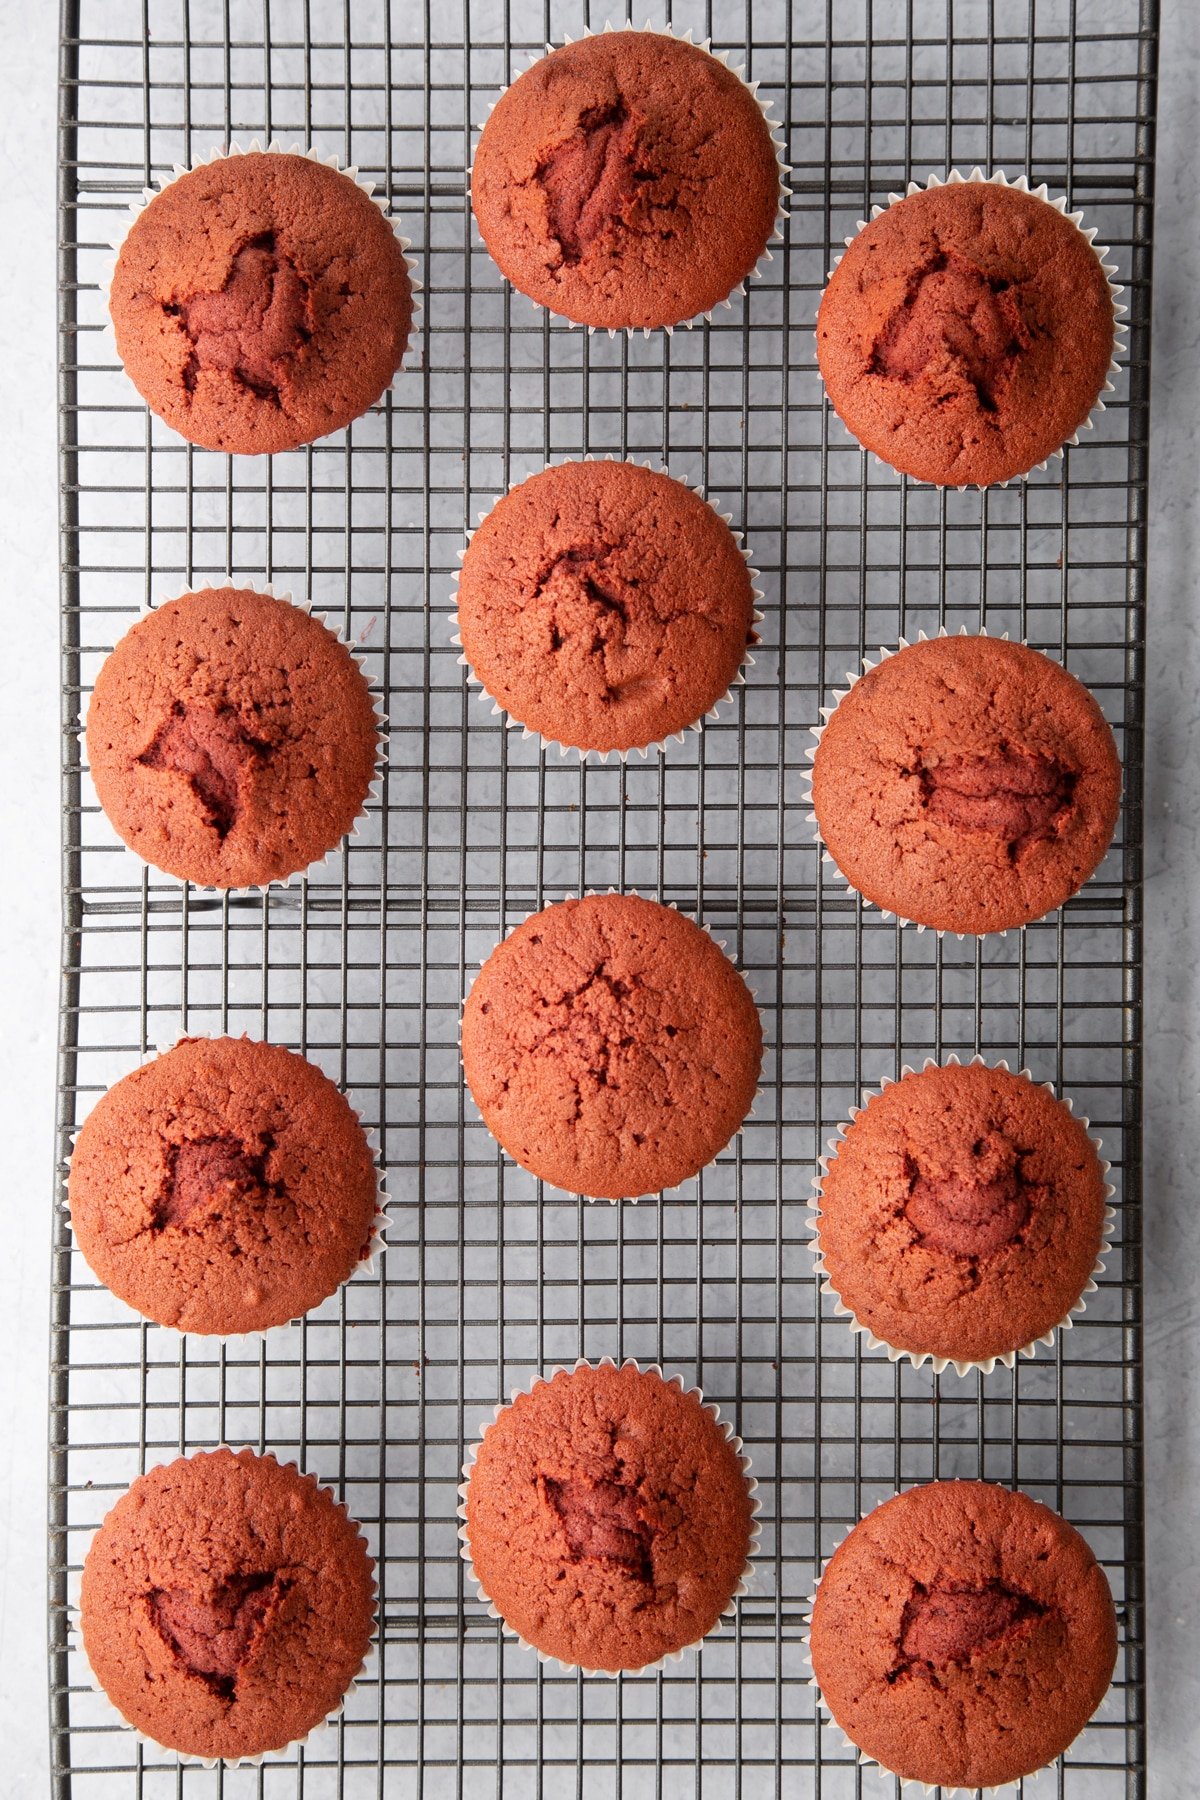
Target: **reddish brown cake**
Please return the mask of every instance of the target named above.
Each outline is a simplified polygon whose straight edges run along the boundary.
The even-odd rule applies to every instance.
[[[211,449],[247,454],[289,450],[339,430],[376,402],[392,380],[408,343],[413,308],[411,284],[402,248],[385,216],[353,179],[331,167],[301,155],[251,152],[201,165],[166,186],[137,217],[121,247],[109,297],[120,360],[149,407],[188,440]]]
[[[69,1200],[74,1233],[90,1268],[116,1295],[148,1317],[183,1331],[224,1334],[263,1330],[300,1316],[334,1292],[362,1259],[372,1239],[378,1192],[375,1162],[357,1116],[336,1086],[314,1065],[281,1047],[233,1038],[189,1039],[122,1079],[96,1104],[79,1133],[70,1169]]]
[[[1065,444],[1086,420],[1104,387],[1116,340],[1113,304],[1104,268],[1081,230],[1047,201],[1013,187],[974,181],[932,187],[889,207],[859,232],[832,273],[816,322],[818,360],[832,406],[859,443],[897,470],[939,485],[989,485],[1028,472]]]
[[[814,1672],[825,1706],[855,1745],[901,1779],[971,1790],[1011,1783],[1049,1764],[1076,1738],[1105,1696],[1116,1664],[1116,1619],[1107,1579],[1081,1535],[1055,1512],[1023,1495],[980,1481],[952,1481],[913,1488],[871,1511],[836,1551],[821,1581],[813,1613],[811,1647]]]
[[[1093,874],[1109,846],[1120,810],[1121,770],[1113,734],[1092,694],[1058,663],[1020,644],[981,637],[948,637],[911,644],[867,673],[838,704],[820,738],[813,765],[813,805],[821,836],[840,872],[866,899],[906,920],[948,931],[979,934],[1021,926],[1061,906]]]
[[[751,1550],[752,1500],[739,1455],[712,1414],[697,1397],[654,1372],[606,1364],[559,1372],[516,1398],[485,1431],[466,1489],[466,1543],[477,1581],[510,1629],[532,1647],[569,1665],[608,1671],[641,1669],[704,1638],[736,1595]]]
[[[587,751],[643,749],[700,720],[729,689],[755,636],[753,592],[746,562],[730,530],[707,503],[678,481],[629,463],[579,462],[552,467],[521,484],[500,500],[470,541],[459,580],[459,625],[466,661],[486,690],[512,718],[547,739]]]
[[[337,845],[363,810],[375,769],[379,732],[367,682],[349,650],[320,620],[286,601],[246,590],[223,588],[190,593],[146,615],[126,633],[101,668],[87,715],[87,750],[99,803],[121,838],[146,861],[181,879],[224,889],[264,884],[305,869]]]
[[[973,1063],[912,1072],[870,1099],[846,1130],[822,1182],[819,1242],[831,1287],[858,1320],[886,1344],[910,1353],[961,1362],[982,1361],[1026,1347],[1059,1324],[1079,1299],[1092,1274],[1102,1242],[1107,1188],[1100,1158],[1082,1123],[1046,1089],[1021,1076]]]
[[[515,1161],[557,1187],[596,1198],[635,1198],[677,1185],[707,1165],[738,1131],[751,1107],[761,1066],[762,1040],[759,1014],[744,980],[709,935],[675,910],[632,895],[608,894],[563,902],[531,917],[502,942],[484,965],[463,1008],[462,1051],[466,1080],[490,1130]]]
[[[541,305],[580,324],[613,329],[666,327],[690,319],[723,301],[754,269],[775,227],[780,189],[777,155],[760,107],[743,82],[707,51],[661,33],[624,30],[584,38],[545,56],[504,91],[483,129],[472,170],[472,201],[480,232],[491,255],[514,286]]]
[[[93,1671],[101,1687],[131,1726],[156,1743],[197,1758],[237,1760],[298,1742],[337,1708],[366,1658],[373,1631],[374,1567],[357,1528],[325,1488],[271,1457],[222,1449],[179,1459],[140,1477],[107,1516],[85,1560],[80,1606],[83,1641]]]

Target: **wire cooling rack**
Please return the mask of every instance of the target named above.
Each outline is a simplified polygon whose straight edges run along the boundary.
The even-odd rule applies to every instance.
[[[50,1652],[55,1796],[400,1796],[632,1800],[890,1793],[815,1713],[803,1659],[804,1604],[820,1564],[858,1514],[902,1485],[956,1474],[1018,1484],[1078,1522],[1105,1563],[1121,1613],[1118,1677],[1095,1722],[1038,1794],[1092,1800],[1144,1792],[1140,1211],[1142,722],[1155,6],[1054,0],[844,0],[651,10],[746,60],[785,128],[795,196],[783,243],[751,292],[696,331],[629,341],[567,330],[507,288],[473,232],[464,176],[488,101],[537,50],[586,24],[580,5],[359,0],[68,0],[63,10],[60,249],[65,851],[60,1176],[73,1132],[105,1087],[179,1032],[259,1034],[304,1052],[344,1085],[383,1141],[392,1198],[391,1248],[380,1270],[253,1350],[226,1350],[142,1324],[95,1284],[55,1208],[50,1487]],[[1132,310],[1127,366],[1095,431],[1062,461],[1005,491],[942,493],[902,481],[861,456],[826,409],[812,351],[815,310],[833,250],[870,206],[913,175],[978,163],[1029,174],[1083,208],[1116,259]],[[376,179],[410,235],[426,294],[419,343],[386,403],[328,442],[266,461],[194,451],[146,413],[103,331],[106,244],[144,185],[216,145],[260,136],[332,150]],[[1099,696],[1122,744],[1127,786],[1120,836],[1096,878],[1059,915],[981,946],[900,928],[859,905],[820,862],[805,813],[804,748],[826,690],[870,648],[943,625],[1017,634],[1061,657]],[[1012,1373],[939,1379],[865,1350],[817,1293],[804,1207],[817,1152],[863,1088],[925,1057],[980,1051],[1032,1068],[1089,1114],[1113,1163],[1119,1223],[1103,1280],[1073,1331]],[[764,1509],[757,1581],[731,1628],[664,1674],[611,1682],[561,1673],[506,1643],[462,1580],[454,1507],[464,1446],[512,1385],[581,1354],[661,1361],[718,1400],[751,1452]],[[337,1728],[256,1770],[206,1771],[139,1744],[92,1691],[69,1613],[91,1529],[145,1466],[222,1440],[292,1456],[344,1496],[379,1557],[381,1646]],[[673,901],[717,927],[757,990],[768,1046],[758,1112],[733,1150],[668,1203],[589,1207],[505,1164],[463,1092],[456,1048],[460,1002],[476,960],[530,910],[570,892],[612,883]],[[704,487],[745,532],[765,589],[763,643],[737,704],[664,760],[580,767],[507,732],[465,685],[447,618],[463,536],[499,490],[552,458],[587,453],[647,458]],[[308,594],[363,645],[392,721],[389,775],[365,832],[305,882],[247,897],[182,890],[122,849],[98,812],[76,733],[99,662],[144,603],[230,572]]]

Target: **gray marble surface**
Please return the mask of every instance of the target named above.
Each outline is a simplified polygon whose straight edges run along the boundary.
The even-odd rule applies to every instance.
[[[47,1791],[44,1544],[48,1250],[58,943],[58,760],[54,289],[55,7],[0,0],[0,237],[5,253],[4,355],[0,359],[5,430],[0,448],[0,587],[10,632],[0,664],[0,755],[5,873],[0,931],[0,1090],[5,1148],[4,1240],[0,1263],[0,1365],[5,1404],[0,1452],[0,1796],[33,1796]],[[1200,1164],[1200,992],[1200,843],[1196,799],[1200,752],[1200,308],[1200,182],[1197,177],[1196,121],[1200,114],[1200,49],[1192,0],[1165,0],[1159,120],[1148,699],[1146,1063],[1146,1392],[1151,1794],[1168,1800],[1200,1794],[1200,1694],[1196,1627],[1200,1612],[1200,1387],[1191,1380],[1200,1338],[1200,1216],[1193,1172]],[[1106,0],[1081,0],[1080,25],[1107,12]]]
[[[1161,55],[1153,350],[1146,850],[1148,953],[1146,977],[1145,1301],[1149,1706],[1152,1795],[1181,1800],[1200,1793],[1200,1688],[1197,1649],[1200,1608],[1200,1534],[1196,1527],[1200,1476],[1200,1385],[1195,1378],[1200,1331],[1200,1219],[1194,1170],[1200,1165],[1200,834],[1197,806],[1200,750],[1200,244],[1195,122],[1200,114],[1200,42],[1192,0],[1166,0]]]

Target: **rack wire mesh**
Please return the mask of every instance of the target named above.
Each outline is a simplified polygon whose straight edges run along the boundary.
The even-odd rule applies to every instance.
[[[394,1222],[383,1268],[250,1352],[180,1340],[131,1316],[93,1281],[55,1207],[50,1482],[50,1661],[55,1795],[615,1796],[852,1795],[891,1791],[815,1714],[803,1664],[803,1605],[820,1563],[859,1513],[904,1483],[957,1474],[1019,1484],[1081,1525],[1109,1571],[1122,1625],[1118,1677],[1094,1724],[1038,1792],[1078,1800],[1144,1792],[1139,1149],[1143,653],[1156,14],[1151,0],[1079,7],[1074,0],[758,0],[650,13],[744,59],[784,124],[795,192],[783,245],[749,295],[693,332],[628,341],[566,330],[507,289],[472,229],[464,175],[488,100],[544,45],[604,20],[574,4],[506,0],[65,0],[61,60],[61,374],[65,919],[58,1177],[80,1120],[108,1084],[179,1032],[251,1032],[302,1050],[346,1086],[385,1147]],[[1026,172],[1082,206],[1114,253],[1131,305],[1127,367],[1095,432],[1046,472],[1002,491],[940,494],[865,460],[827,411],[813,358],[813,318],[832,250],[860,216],[911,175],[977,163]],[[385,403],[332,440],[267,462],[194,451],[146,414],[103,332],[105,247],[142,187],[216,144],[259,136],[331,149],[376,179],[411,236],[427,295],[419,346]],[[864,911],[819,861],[803,801],[804,748],[825,692],[869,647],[958,624],[1016,634],[1064,659],[1098,694],[1120,738],[1127,777],[1121,835],[1095,880],[1057,915],[1008,938],[941,942]],[[579,1354],[661,1360],[718,1399],[752,1454],[765,1511],[757,1580],[732,1629],[668,1673],[607,1683],[565,1674],[506,1644],[462,1580],[454,1516],[462,1449],[509,1387]],[[1089,1114],[1113,1162],[1120,1222],[1105,1276],[1076,1328],[1010,1374],[940,1379],[864,1350],[817,1292],[804,1211],[816,1154],[863,1087],[925,1056],[976,1050],[1031,1067]],[[90,1531],[147,1464],[225,1440],[293,1456],[344,1496],[380,1559],[379,1653],[337,1728],[256,1770],[206,1771],[140,1744],[93,1692],[68,1613]],[[465,689],[448,621],[457,551],[492,496],[551,457],[585,453],[651,458],[704,487],[745,531],[766,592],[762,649],[737,707],[661,760],[581,768],[512,735]],[[390,770],[366,832],[307,881],[263,895],[216,897],[159,878],[117,843],[97,809],[76,732],[99,661],[144,603],[230,571],[308,593],[364,646],[392,719]],[[474,963],[528,911],[568,892],[612,883],[673,901],[719,928],[756,989],[769,1043],[759,1110],[735,1148],[669,1203],[588,1207],[505,1164],[463,1092],[456,1048],[460,999]]]

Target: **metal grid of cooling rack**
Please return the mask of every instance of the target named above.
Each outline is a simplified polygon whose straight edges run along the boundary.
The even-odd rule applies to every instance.
[[[185,1341],[136,1321],[93,1282],[55,1210],[52,1369],[50,1640],[55,1795],[560,1796],[854,1795],[891,1791],[815,1715],[802,1661],[803,1605],[819,1566],[853,1518],[903,1483],[956,1474],[1018,1483],[1080,1523],[1108,1569],[1122,1619],[1118,1678],[1095,1723],[1039,1793],[1093,1800],[1144,1792],[1139,1187],[1142,705],[1155,10],[1149,0],[1080,7],[1071,0],[776,0],[651,7],[652,22],[695,31],[747,61],[784,124],[796,193],[783,245],[750,295],[697,331],[628,342],[566,330],[507,289],[472,231],[464,174],[488,99],[540,46],[584,27],[582,2],[345,0],[66,0],[62,49],[61,240],[65,910],[59,1173],[75,1128],[104,1087],[178,1032],[251,1031],[305,1052],[343,1083],[383,1141],[392,1198],[392,1248],[381,1270],[249,1353]],[[1028,172],[1083,207],[1113,251],[1132,306],[1127,368],[1095,433],[1043,475],[985,495],[924,490],[868,463],[827,413],[813,359],[813,319],[832,249],[870,205],[913,174],[978,163]],[[384,404],[334,440],[270,460],[239,461],[189,448],[145,413],[102,331],[105,246],[140,187],[215,144],[257,136],[316,143],[375,176],[411,236],[426,295],[419,348]],[[1097,877],[1059,916],[982,946],[905,931],[858,906],[820,864],[803,806],[804,746],[825,690],[870,647],[943,625],[1014,632],[1062,657],[1099,695],[1123,745],[1127,796],[1119,839]],[[757,1583],[730,1630],[667,1674],[605,1683],[546,1669],[506,1643],[462,1583],[454,1515],[462,1446],[511,1386],[579,1354],[661,1360],[718,1399],[751,1451],[765,1509]],[[1076,1330],[1011,1374],[940,1380],[866,1351],[820,1300],[807,1249],[806,1200],[816,1152],[866,1084],[953,1049],[1007,1056],[1072,1095],[1103,1135],[1120,1219],[1106,1274]],[[204,1771],[140,1746],[93,1693],[68,1614],[90,1530],[143,1466],[218,1441],[246,1442],[296,1459],[344,1496],[380,1559],[381,1647],[337,1729],[257,1770]],[[446,619],[463,534],[495,494],[554,455],[648,456],[707,489],[745,531],[766,592],[763,643],[738,705],[663,761],[580,768],[506,733],[464,686]],[[590,1208],[503,1163],[460,1086],[456,1028],[467,971],[524,913],[567,892],[612,883],[670,899],[718,927],[756,988],[769,1044],[758,1113],[734,1149],[670,1203]],[[137,863],[100,818],[75,734],[98,663],[144,602],[227,572],[308,593],[363,645],[393,722],[384,793],[362,838],[297,887],[228,899],[179,888]]]

